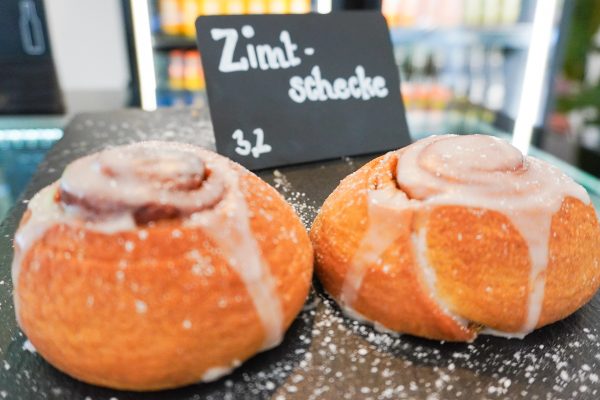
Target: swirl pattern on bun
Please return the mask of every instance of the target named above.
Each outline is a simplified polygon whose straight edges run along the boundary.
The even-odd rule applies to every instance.
[[[596,215],[585,190],[555,167],[534,158],[523,156],[518,150],[502,140],[482,135],[463,136],[447,135],[430,137],[376,159],[345,179],[326,201],[311,230],[317,261],[317,272],[325,287],[349,314],[372,322],[382,328],[434,339],[462,341],[472,340],[481,332],[513,337],[522,337],[537,328],[568,316],[592,298],[600,283],[600,236]]]
[[[68,165],[60,180],[42,190],[32,198],[15,237],[15,256],[13,262],[14,299],[18,322],[39,353],[56,367],[83,381],[116,388],[136,390],[155,390],[217,379],[256,353],[279,345],[286,330],[302,307],[310,286],[312,271],[312,250],[306,231],[292,209],[274,189],[244,168],[219,155],[191,145],[169,142],[144,142],[110,149],[81,158]]]

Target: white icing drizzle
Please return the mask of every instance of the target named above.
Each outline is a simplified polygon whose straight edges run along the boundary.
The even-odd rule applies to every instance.
[[[228,195],[210,213],[200,212],[192,214],[190,218],[185,224],[192,226],[201,226],[224,252],[228,262],[236,271],[244,282],[253,301],[257,312],[265,330],[264,350],[277,346],[283,338],[283,316],[281,304],[277,295],[275,281],[261,254],[259,247],[250,229],[248,208],[242,192],[239,188],[239,180],[236,172],[226,165],[221,165],[220,170],[225,171],[224,178],[229,188]],[[213,164],[228,164],[227,160],[214,158]]]
[[[341,301],[344,312],[351,318],[361,321],[369,320],[352,308],[367,271],[368,266],[378,263],[382,254],[401,234],[401,232],[409,227],[403,226],[401,219],[404,212],[417,209],[422,205],[417,201],[409,199],[404,192],[389,187],[385,189],[375,190],[371,189],[367,191],[367,229],[351,262],[341,291]],[[467,326],[467,321],[459,316],[452,313],[437,295],[435,284],[436,279],[435,272],[426,259],[426,241],[425,228],[420,233],[411,235],[412,244],[416,263],[419,268],[421,279],[433,301],[440,307],[443,312],[452,318],[461,326]],[[378,327],[383,327],[381,323],[375,321]]]
[[[366,324],[371,324],[375,330],[381,333],[385,333],[397,336],[399,335],[398,332],[386,327],[385,325],[378,321],[374,320],[370,320],[366,317],[354,309],[350,307],[346,306],[342,304],[341,307],[342,312],[347,316],[352,319]]]
[[[61,180],[43,189],[32,198],[28,205],[31,218],[17,230],[15,237],[16,250],[12,266],[13,283],[17,285],[21,263],[31,246],[50,228],[59,224],[83,227],[88,230],[111,233],[138,229],[132,215],[134,207],[160,199],[158,203],[197,210],[182,220],[185,225],[200,227],[213,239],[223,255],[245,284],[265,330],[263,350],[276,346],[283,339],[283,313],[275,281],[250,228],[249,213],[245,198],[239,187],[239,172],[233,168],[233,164],[226,159],[213,153],[194,146],[170,142],[143,142],[132,145],[114,148],[76,161],[68,166]],[[90,210],[82,210],[78,204],[65,205],[54,199],[60,187],[85,200],[90,196],[102,206],[106,202],[116,206],[100,217],[91,215]],[[188,193],[184,190],[165,190],[164,186],[156,184],[156,180],[165,182],[173,175],[177,184],[184,184],[191,175],[196,175],[204,179],[200,187]],[[108,165],[115,177],[97,173]],[[127,168],[127,162],[131,162],[136,172],[130,172]],[[128,160],[121,155],[121,150],[134,160]],[[210,177],[205,176],[205,170],[211,170]]]
[[[480,334],[494,336],[501,337],[509,339],[522,339],[530,332],[516,332],[514,333],[501,331],[492,329],[493,328],[485,328],[478,333]]]
[[[378,216],[379,202],[378,197],[403,199],[386,204],[398,211],[423,208],[440,205],[456,205],[498,211],[507,216],[528,244],[531,265],[528,288],[526,319],[518,332],[504,333],[513,337],[520,337],[532,331],[538,323],[544,298],[545,274],[548,262],[548,246],[552,217],[559,209],[565,197],[571,196],[589,205],[590,201],[587,191],[557,168],[542,161],[522,155],[516,148],[497,138],[481,135],[464,136],[446,135],[428,137],[392,154],[398,157],[396,176],[397,184],[403,189],[397,191],[400,195],[389,194],[377,195],[377,190],[369,192],[368,227],[351,262],[343,287],[342,300],[346,307],[350,307],[355,299],[367,269],[393,241],[395,237],[391,228],[396,218],[382,209]],[[461,318],[456,318],[436,295],[435,282],[428,274],[424,257],[426,246],[420,232],[413,239],[413,245],[431,297],[437,302],[441,309],[461,323]],[[501,334],[497,331],[486,330],[491,333]]]
[[[233,369],[232,367],[215,367],[208,369],[203,375],[200,382],[204,382],[206,383],[215,381],[224,376],[229,374]]]
[[[133,208],[148,204],[173,205],[182,210],[191,212],[201,208],[207,208],[217,203],[224,189],[220,174],[212,174],[207,178],[203,155],[196,147],[179,143],[150,141],[112,148],[77,159],[67,166],[60,181],[61,189],[75,197],[87,199],[102,212],[121,212],[123,208]],[[194,184],[199,187],[188,187]]]
[[[108,234],[114,233],[118,231],[135,229],[135,223],[130,214],[117,215],[102,221],[85,221],[80,219],[79,212],[72,207],[64,207],[54,199],[58,191],[59,183],[55,182],[36,193],[28,203],[28,210],[30,214],[29,220],[20,226],[14,237],[15,249],[11,270],[13,283],[16,287],[19,277],[20,267],[24,257],[32,245],[45,234],[47,230],[54,226],[61,224],[84,227],[88,229]]]
[[[401,234],[401,229],[398,225],[398,220],[410,201],[402,191],[386,189],[388,190],[367,190],[367,229],[350,263],[342,289],[341,296],[341,301],[345,307],[350,308],[355,301],[366,271],[366,267],[378,262],[382,254]]]
[[[21,264],[32,243],[39,239],[48,229],[56,223],[62,220],[63,214],[54,199],[57,187],[53,184],[44,188],[31,199],[28,204],[28,208],[30,215],[28,222],[20,226],[15,235],[14,240],[15,251],[13,257],[11,268],[11,274],[14,288],[13,297],[16,317],[19,324],[19,304],[17,296],[14,295],[18,283]]]
[[[377,322],[379,321],[373,321],[373,326],[376,331],[380,333],[384,333],[392,336],[399,337],[401,334],[387,327],[381,323]]]
[[[241,365],[240,361],[236,359],[233,362],[231,366],[213,367],[206,370],[201,379],[201,381],[206,383],[215,381],[224,376],[227,375],[234,369]]]
[[[421,228],[418,232],[412,234],[411,237],[413,247],[413,251],[415,255],[415,261],[418,266],[421,273],[421,276],[428,290],[429,295],[432,299],[443,312],[454,320],[460,326],[465,327],[469,324],[467,320],[452,312],[449,307],[442,298],[438,296],[436,286],[437,276],[427,257],[427,236],[425,228]]]

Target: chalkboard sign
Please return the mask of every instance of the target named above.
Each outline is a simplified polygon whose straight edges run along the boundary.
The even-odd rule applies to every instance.
[[[398,71],[394,61],[388,28],[382,15],[377,12],[341,12],[332,14],[221,16],[202,16],[196,22],[198,42],[206,77],[208,98],[218,151],[251,169],[256,169],[353,155],[379,152],[400,147],[410,142],[404,111],[400,95]]]

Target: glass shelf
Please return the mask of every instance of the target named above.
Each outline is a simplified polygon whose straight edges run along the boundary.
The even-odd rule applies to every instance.
[[[27,184],[48,150],[55,142],[61,138],[63,133],[62,128],[67,120],[65,116],[28,116],[24,117],[14,116],[2,116],[0,120],[0,221]]]
[[[392,43],[396,46],[410,45],[414,44],[427,45],[434,47],[440,47],[455,46],[459,47],[475,45],[479,44],[488,47],[495,47],[526,50],[529,44],[531,32],[531,25],[527,23],[521,23],[508,26],[478,28],[460,27],[438,28],[417,28],[407,27],[391,28],[391,33]]]
[[[390,28],[391,39],[394,45],[409,45],[417,43],[421,45],[442,46],[466,46],[478,44],[490,47],[496,47],[516,49],[524,49],[528,48],[531,31],[531,25],[527,23],[520,23],[515,25],[495,27],[474,28],[464,27],[432,28],[402,27]],[[159,32],[153,35],[153,45],[156,50],[166,51],[176,49],[196,49],[196,43],[195,38],[176,35],[167,35]]]

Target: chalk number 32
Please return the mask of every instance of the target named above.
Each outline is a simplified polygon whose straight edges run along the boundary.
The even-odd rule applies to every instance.
[[[253,147],[250,141],[245,139],[243,131],[239,129],[235,130],[232,136],[233,139],[236,140],[237,145],[235,149],[236,153],[242,156],[247,156],[251,154],[255,158],[259,158],[261,154],[267,153],[271,152],[272,148],[269,144],[264,143],[264,131],[260,128],[253,129],[253,133],[256,137],[256,143]]]

